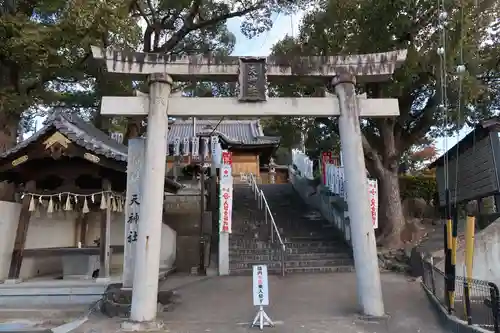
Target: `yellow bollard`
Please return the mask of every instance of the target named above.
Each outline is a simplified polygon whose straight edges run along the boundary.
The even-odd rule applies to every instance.
[[[452,279],[451,281],[452,258],[452,219],[447,219],[446,224],[446,234],[447,244],[446,254],[447,268],[445,273],[446,277],[446,289],[448,293],[448,310],[450,314],[454,304],[454,297],[453,292],[451,287]]]
[[[455,300],[456,276],[456,265],[457,247],[458,225],[458,212],[455,207],[455,213],[453,217],[451,229],[451,260],[450,271],[452,278],[450,284],[451,295],[450,302],[452,309],[454,308]]]
[[[465,254],[466,275],[467,279],[472,279],[473,265],[474,246],[475,226],[475,216],[468,216],[467,219],[465,239]]]
[[[470,286],[472,281],[473,263],[474,247],[475,225],[475,216],[468,216],[466,221],[465,244],[465,273],[466,283],[464,286],[464,301],[465,319],[470,325],[472,322],[470,306]]]

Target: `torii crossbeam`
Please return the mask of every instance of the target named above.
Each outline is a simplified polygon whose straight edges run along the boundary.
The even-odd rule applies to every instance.
[[[350,211],[352,240],[360,304],[365,315],[382,316],[384,312],[374,232],[371,223],[367,183],[360,131],[359,117],[391,117],[399,115],[397,99],[367,99],[355,94],[355,82],[370,82],[388,80],[396,68],[402,65],[406,58],[407,50],[363,55],[317,57],[219,57],[189,56],[181,57],[133,52],[123,52],[91,47],[95,59],[103,62],[110,73],[128,76],[132,79],[149,79],[149,96],[123,97],[103,97],[101,113],[107,115],[148,115],[148,125],[141,206],[134,274],[131,320],[135,322],[150,322],[156,319],[157,278],[159,269],[161,224],[163,205],[163,182],[159,180],[164,178],[168,116],[334,116],[338,115],[348,193],[358,193],[348,197],[348,206],[357,208]],[[330,83],[334,86],[336,96],[308,98],[267,98],[267,82],[294,79],[298,77]],[[172,81],[203,81],[239,81],[239,98],[193,98],[170,95]],[[229,275],[229,235],[221,232],[219,250],[219,274]]]

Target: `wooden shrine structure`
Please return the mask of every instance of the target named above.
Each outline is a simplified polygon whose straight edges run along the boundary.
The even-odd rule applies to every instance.
[[[71,260],[94,255],[100,257],[99,277],[109,277],[110,252],[123,252],[123,245],[110,249],[110,226],[111,212],[124,212],[124,194],[126,187],[127,147],[117,142],[88,122],[74,115],[67,114],[61,111],[57,111],[47,118],[43,127],[32,136],[0,155],[0,181],[12,182],[23,192],[17,197],[21,202],[21,209],[8,276],[9,280],[19,279],[23,257],[36,257],[73,256]],[[64,221],[68,223],[75,223],[75,235],[67,235],[75,238],[73,246],[27,249],[25,247],[30,221],[34,213],[47,214],[49,221],[52,213],[75,211],[77,216],[75,221]],[[87,235],[88,225],[88,212],[101,211],[99,240],[92,244]],[[165,191],[175,193],[183,186],[170,179],[165,179]],[[49,234],[42,234],[35,237],[54,237]]]
[[[175,120],[169,122],[167,158],[168,164],[169,176],[173,175],[176,165],[181,167],[186,165],[200,163],[202,153],[207,164],[211,162],[216,149],[222,149],[230,151],[233,157],[233,175],[238,175],[251,173],[259,177],[261,165],[266,163],[279,145],[280,141],[279,137],[264,136],[259,120],[222,120],[199,119],[195,120]]]
[[[436,168],[436,175],[439,197],[439,206],[444,207],[446,203],[446,198],[445,191],[447,186],[449,190],[450,202],[453,205],[475,200],[480,200],[491,195],[495,196],[495,203],[498,210],[500,206],[500,141],[499,137],[500,131],[500,118],[493,118],[484,121],[479,124],[461,140],[430,165],[429,169]],[[448,177],[448,184],[446,184],[445,173],[446,169]]]

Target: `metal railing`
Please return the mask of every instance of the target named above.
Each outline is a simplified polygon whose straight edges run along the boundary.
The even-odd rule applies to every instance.
[[[252,174],[247,175],[247,180],[254,194],[254,198],[257,202],[258,208],[264,212],[264,216],[265,224],[269,225],[270,241],[272,245],[278,244],[280,249],[281,269],[282,276],[285,276],[285,263],[286,247],[275,221],[265,196],[263,190],[259,188],[255,176]]]
[[[352,248],[351,238],[350,223],[348,216],[348,211],[346,211],[344,207],[333,204],[332,196],[333,194],[326,187],[311,194],[312,188],[309,184],[309,180],[298,173],[292,165],[289,169],[290,182],[296,192],[306,204],[316,209],[320,212],[322,217],[332,224],[334,224],[338,231],[342,234],[345,241]]]
[[[451,278],[448,277],[438,268],[434,266],[432,258],[431,260],[422,259],[423,269],[422,280],[427,289],[431,292],[444,308],[448,309],[449,313],[465,321],[469,325],[475,325],[487,330],[500,333],[499,326],[500,313],[499,312],[499,293],[498,288],[494,283],[486,281],[474,279],[468,279],[462,276],[457,276],[451,280],[452,285],[454,279],[454,296],[451,301],[447,289],[447,280]]]

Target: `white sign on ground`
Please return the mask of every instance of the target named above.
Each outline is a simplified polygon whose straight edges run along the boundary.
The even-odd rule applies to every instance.
[[[265,306],[269,305],[268,280],[268,274],[266,265],[253,265],[253,304],[256,306]]]
[[[251,327],[258,326],[262,331],[264,326],[274,326],[272,321],[264,310],[264,306],[269,305],[268,275],[267,269],[267,265],[253,265],[253,305],[259,307],[258,311],[252,323]]]

